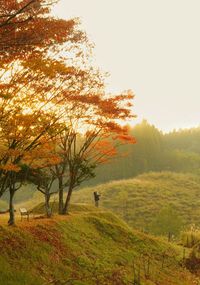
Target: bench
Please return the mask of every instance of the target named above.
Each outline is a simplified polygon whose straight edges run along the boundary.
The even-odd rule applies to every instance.
[[[21,222],[23,217],[27,217],[28,222],[29,220],[29,211],[25,208],[19,208],[19,209],[21,216]]]

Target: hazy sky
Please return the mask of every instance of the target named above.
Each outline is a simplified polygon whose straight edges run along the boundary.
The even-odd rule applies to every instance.
[[[200,0],[79,0],[60,0],[60,2],[54,10],[55,14],[63,18],[75,17],[80,16],[83,26],[90,38],[95,44],[95,56],[98,64],[104,71],[108,71],[110,74],[108,90],[117,91],[128,89],[132,89],[136,95],[134,110],[138,117],[137,122],[144,118],[162,130],[166,131],[176,128],[182,128],[200,125],[200,4]]]

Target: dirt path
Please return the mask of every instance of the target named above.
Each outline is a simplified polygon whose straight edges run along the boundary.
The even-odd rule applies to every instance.
[[[15,223],[17,227],[32,226],[40,224],[52,224],[56,222],[57,221],[71,220],[72,219],[75,217],[82,215],[86,215],[92,212],[88,211],[84,212],[73,212],[68,215],[62,215],[54,214],[51,218],[47,218],[45,215],[37,214],[30,214],[29,221],[28,221],[26,217],[23,217],[21,221],[21,215],[18,213],[15,214]],[[8,225],[9,213],[4,213],[6,214],[0,214],[0,226],[6,226]],[[105,212],[104,210],[100,212]]]

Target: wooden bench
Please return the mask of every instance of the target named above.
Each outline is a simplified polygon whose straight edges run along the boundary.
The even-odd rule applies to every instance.
[[[21,216],[21,222],[23,217],[27,217],[28,222],[29,220],[29,211],[25,208],[19,208],[19,209]]]

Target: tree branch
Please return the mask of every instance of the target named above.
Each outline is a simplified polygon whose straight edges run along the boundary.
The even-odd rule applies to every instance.
[[[8,23],[18,15],[24,12],[24,10],[32,4],[38,0],[32,0],[29,2],[20,9],[10,16],[9,17],[7,20],[0,24],[0,28],[2,28],[2,27],[7,25],[11,23]]]

